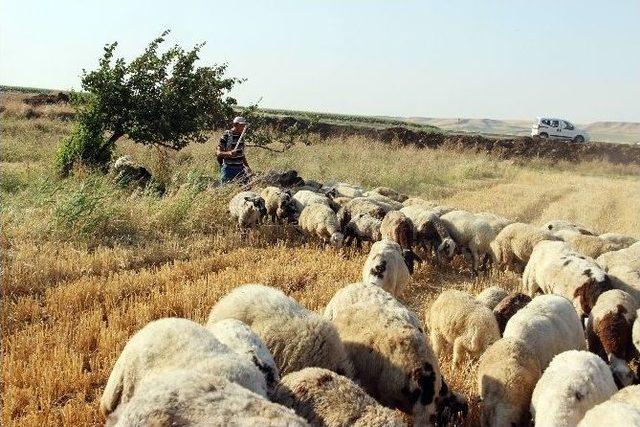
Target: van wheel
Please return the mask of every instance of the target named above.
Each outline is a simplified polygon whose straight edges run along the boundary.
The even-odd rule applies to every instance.
[[[580,143],[584,143],[585,141],[584,137],[581,135],[579,135],[574,138],[574,140],[575,142]]]
[[[548,134],[543,132],[544,133],[540,133],[539,136],[542,138],[547,139],[549,135]]]

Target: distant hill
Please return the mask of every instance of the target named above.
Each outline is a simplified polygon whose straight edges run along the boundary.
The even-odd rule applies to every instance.
[[[486,119],[444,118],[409,117],[405,118],[393,117],[397,120],[404,120],[419,124],[436,126],[444,130],[455,132],[476,133],[487,135],[513,135],[520,136],[529,135],[533,120],[508,120]],[[633,143],[640,142],[640,122],[602,122],[575,125],[587,130],[593,141],[625,143]]]

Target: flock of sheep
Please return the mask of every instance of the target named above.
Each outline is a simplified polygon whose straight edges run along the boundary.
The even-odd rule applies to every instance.
[[[637,370],[640,347],[640,243],[630,236],[595,233],[566,221],[552,221],[540,227],[512,221],[490,213],[472,213],[413,198],[383,187],[368,191],[344,183],[330,186],[308,185],[295,191],[267,186],[261,193],[245,191],[234,196],[228,205],[231,216],[243,228],[258,226],[266,217],[275,222],[292,221],[304,232],[335,246],[372,242],[362,273],[362,281],[339,288],[322,313],[311,311],[275,288],[251,283],[234,289],[214,305],[205,326],[185,319],[169,318],[151,322],[129,339],[113,369],[101,400],[101,409],[111,425],[399,426],[412,425],[447,425],[463,421],[468,412],[466,399],[449,388],[441,374],[438,359],[450,355],[454,371],[469,359],[479,359],[477,374],[482,426],[513,426],[533,423],[537,426],[640,426],[640,388]],[[491,287],[476,295],[453,289],[444,290],[424,314],[424,322],[401,302],[415,262],[423,262],[415,251],[419,248],[436,262],[445,263],[457,253],[466,258],[474,274],[491,266],[522,272],[522,293]]]

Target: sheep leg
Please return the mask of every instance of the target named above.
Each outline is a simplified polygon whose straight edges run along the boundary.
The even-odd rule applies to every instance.
[[[459,337],[454,340],[453,349],[453,367],[455,368],[459,367],[464,358],[467,353],[466,349],[464,345],[464,337]]]
[[[435,353],[435,354],[439,356],[444,349],[446,347],[447,343],[443,336],[436,331],[435,330],[430,334],[431,344],[433,349]]]

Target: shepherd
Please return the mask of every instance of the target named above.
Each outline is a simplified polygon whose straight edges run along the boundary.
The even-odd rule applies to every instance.
[[[233,125],[232,129],[226,130],[220,140],[216,153],[217,158],[220,165],[220,180],[221,186],[232,181],[238,181],[245,184],[251,174],[251,170],[248,163],[244,152],[245,146],[243,140],[247,127],[247,123],[244,117],[238,116],[233,119]]]

